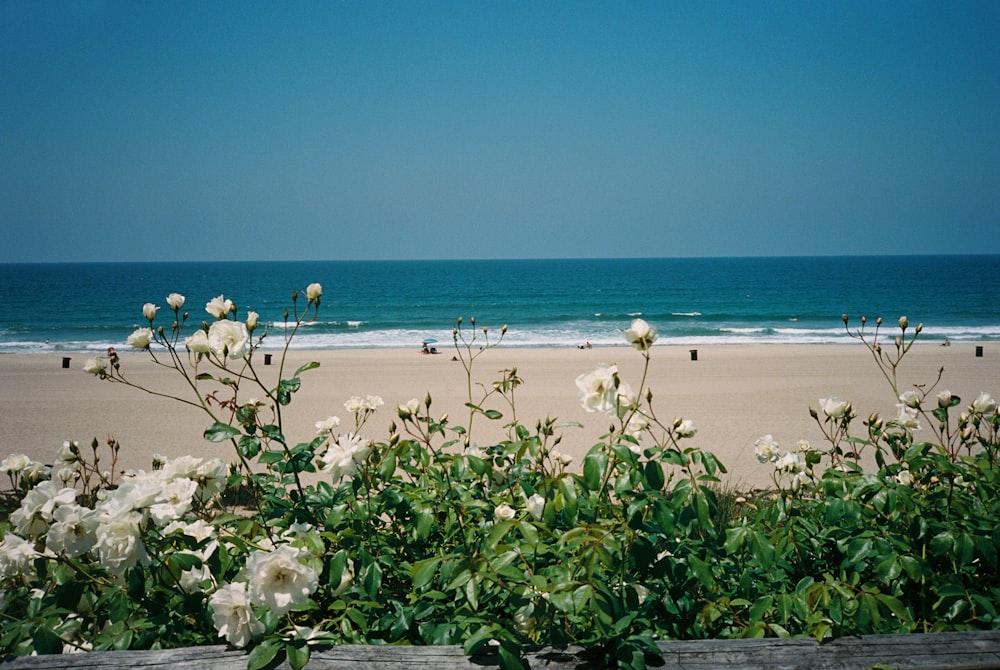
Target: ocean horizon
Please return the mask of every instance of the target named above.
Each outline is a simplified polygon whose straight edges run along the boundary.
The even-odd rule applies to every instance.
[[[300,349],[410,348],[430,338],[447,350],[458,317],[467,329],[471,316],[495,338],[503,325],[508,325],[504,346],[527,347],[609,346],[622,344],[621,332],[639,316],[660,330],[660,343],[683,345],[797,343],[851,343],[840,316],[846,313],[855,329],[861,316],[885,319],[883,331],[893,335],[899,315],[924,325],[922,341],[982,342],[1000,340],[1000,307],[995,294],[1000,282],[1000,254],[961,256],[885,256],[357,261],[290,261],[22,263],[0,265],[0,353],[99,352],[110,346],[122,347],[133,329],[146,325],[141,306],[149,301],[162,307],[156,323],[169,329],[173,317],[164,300],[172,292],[186,296],[185,336],[209,319],[203,305],[221,293],[238,305],[238,317],[255,310],[268,333],[263,349],[279,349],[293,292],[317,281],[325,288],[318,317],[302,326],[292,346]]]

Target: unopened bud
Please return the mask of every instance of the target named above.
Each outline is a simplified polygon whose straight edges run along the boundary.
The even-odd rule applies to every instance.
[[[463,321],[463,317],[459,316],[457,320],[457,325],[461,325]]]
[[[438,422],[438,423],[442,424],[446,424],[448,420],[448,414],[446,413],[441,416],[441,417]]]
[[[973,426],[966,426],[961,432],[962,440],[967,442],[972,440],[975,433],[975,430]]]
[[[426,395],[425,402],[424,400],[425,407],[429,409],[432,403],[432,399],[430,394],[429,393]]]
[[[921,322],[922,323],[918,323],[915,329],[916,334],[917,333],[919,333],[922,331],[923,327],[923,323]]]
[[[646,400],[648,404],[652,402],[653,398],[653,394],[651,389],[647,387]]]
[[[501,329],[501,333],[502,335],[506,333],[507,331],[508,326],[505,324],[504,324]]]
[[[810,407],[809,412],[810,416],[814,419],[818,419],[818,413],[814,408]]]
[[[841,318],[844,324],[847,325],[849,320],[848,315],[845,313],[843,313]]]
[[[876,320],[876,325],[880,327],[883,321],[882,317],[878,317]]]
[[[908,326],[908,320],[906,316],[901,316],[899,319],[898,324],[901,330],[906,330]]]
[[[867,317],[863,315],[860,318],[860,323],[861,321],[862,325],[866,324],[867,320]]]
[[[293,302],[297,301],[298,295],[298,291],[294,289],[291,295],[291,298]]]
[[[470,324],[473,326],[475,326],[476,320],[474,316],[473,316],[471,317],[470,318]]]

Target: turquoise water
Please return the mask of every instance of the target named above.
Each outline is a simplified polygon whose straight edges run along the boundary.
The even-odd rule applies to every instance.
[[[241,315],[254,309],[272,332],[280,329],[293,291],[319,281],[325,289],[318,319],[303,329],[295,344],[300,348],[413,347],[430,337],[449,347],[456,317],[472,318],[495,331],[508,324],[508,346],[577,346],[589,341],[595,346],[621,344],[621,331],[638,315],[660,329],[661,342],[679,344],[792,342],[803,343],[848,342],[840,315],[882,317],[892,324],[904,313],[912,323],[924,322],[926,339],[961,341],[1000,340],[1000,255],[977,256],[535,260],[429,261],[17,264],[0,265],[0,352],[100,351],[109,346],[122,346],[134,328],[145,324],[140,310],[145,301],[163,305],[160,322],[169,328],[165,297],[173,291],[185,295],[191,331],[207,318],[203,304],[220,293],[237,303]]]

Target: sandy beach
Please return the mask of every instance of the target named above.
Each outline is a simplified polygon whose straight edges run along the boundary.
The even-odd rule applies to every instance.
[[[823,438],[808,409],[830,394],[853,403],[860,418],[876,410],[888,418],[896,415],[896,398],[863,345],[701,345],[694,361],[686,347],[655,346],[646,385],[653,390],[655,414],[666,423],[679,416],[693,421],[699,432],[688,443],[714,452],[729,469],[729,482],[744,487],[769,485],[771,469],[756,462],[754,442],[769,433],[786,449],[804,438],[818,446]],[[112,435],[122,444],[119,468],[147,468],[154,452],[170,457],[186,454],[232,457],[228,444],[211,444],[201,437],[210,420],[199,408],[98,379],[81,371],[87,354],[72,354],[70,369],[61,368],[62,356],[34,354],[0,355],[0,402],[4,408],[0,438],[0,457],[17,452],[49,463],[62,440],[73,439],[83,444]],[[302,374],[302,389],[284,411],[285,434],[293,443],[313,438],[315,422],[335,414],[347,427],[351,419],[343,404],[351,396],[381,395],[386,404],[362,431],[369,438],[385,440],[399,404],[431,394],[433,415],[448,414],[451,422],[466,425],[467,380],[462,363],[452,360],[453,350],[445,345],[440,355],[422,355],[414,349],[291,351],[285,365],[286,376],[304,362],[317,361],[321,367]],[[565,426],[560,449],[576,457],[575,464],[611,425],[606,415],[587,413],[578,402],[574,378],[602,364],[618,364],[623,380],[638,388],[644,359],[626,345],[609,348],[526,349],[502,347],[487,351],[474,362],[473,398],[476,403],[501,370],[515,367],[525,384],[516,390],[517,417],[532,427],[537,419],[553,416],[560,423],[581,423],[584,427]],[[900,373],[900,391],[918,384],[933,384],[942,366],[945,374],[934,392],[947,389],[961,396],[965,405],[983,390],[1000,396],[1000,343],[985,343],[983,357],[975,357],[976,344],[962,343],[948,347],[918,343],[909,354]],[[146,354],[129,352],[122,355],[122,367],[130,379],[151,389],[189,399],[195,397],[176,371],[154,365]],[[484,406],[504,412],[504,421],[489,422],[478,416],[473,427],[473,441],[482,445],[498,441],[511,411],[495,396]],[[278,355],[268,367],[259,352],[254,364],[268,384],[276,383]],[[261,397],[262,393],[246,389],[246,397]]]

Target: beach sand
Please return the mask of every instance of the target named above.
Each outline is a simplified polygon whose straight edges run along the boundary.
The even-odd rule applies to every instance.
[[[753,444],[762,435],[771,434],[785,450],[802,438],[821,446],[823,436],[808,411],[824,396],[836,396],[855,404],[858,432],[863,431],[861,420],[874,410],[889,418],[896,415],[896,398],[863,345],[755,345],[699,345],[698,360],[691,360],[690,347],[654,346],[647,383],[658,419],[669,424],[676,416],[692,420],[699,432],[684,443],[712,451],[728,467],[728,482],[743,487],[768,487],[772,469],[756,461]],[[212,444],[201,437],[210,420],[200,409],[96,378],[81,371],[87,354],[73,354],[70,369],[61,368],[61,356],[34,354],[0,355],[1,458],[10,453],[25,453],[35,460],[51,462],[58,446],[68,438],[87,445],[95,437],[104,442],[111,434],[122,444],[119,468],[148,468],[154,452],[170,457],[186,454],[234,459],[228,443]],[[435,417],[447,413],[452,424],[468,424],[466,375],[462,363],[452,360],[453,349],[445,345],[440,355],[422,355],[416,350],[293,351],[287,356],[285,376],[307,361],[320,362],[320,367],[302,374],[302,387],[284,413],[285,434],[292,444],[313,438],[315,421],[337,414],[346,430],[352,420],[343,403],[351,396],[381,395],[386,404],[361,432],[367,437],[384,441],[399,404],[430,394]],[[526,349],[501,347],[484,352],[473,364],[473,398],[476,403],[501,370],[515,367],[525,384],[516,390],[517,417],[530,427],[546,416],[585,427],[563,427],[561,450],[575,456],[574,467],[611,424],[604,414],[587,413],[578,402],[574,379],[602,363],[619,365],[621,378],[637,390],[643,366],[642,355],[625,345],[611,348]],[[918,384],[933,385],[942,366],[945,374],[934,392],[947,389],[961,396],[964,408],[981,390],[1000,398],[1000,343],[985,343],[985,356],[976,357],[974,344],[962,343],[947,347],[918,343],[906,358],[900,374],[900,392]],[[154,390],[194,398],[175,371],[154,365],[145,353],[122,353],[122,366],[129,378]],[[475,418],[472,440],[482,446],[499,440],[511,411],[495,396],[484,405],[505,413],[501,422]],[[278,377],[278,353],[267,367],[260,352],[254,362],[260,375],[272,385]],[[932,440],[933,428],[925,425],[922,434]],[[261,392],[245,390],[246,397],[262,397]]]

